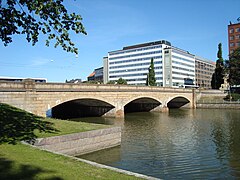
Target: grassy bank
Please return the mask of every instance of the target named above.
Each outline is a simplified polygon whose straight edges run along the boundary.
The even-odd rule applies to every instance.
[[[38,179],[59,180],[64,179],[68,180],[89,179],[137,179],[136,177],[130,176],[105,169],[95,167],[90,165],[64,156],[58,155],[37,149],[30,146],[18,143],[16,145],[4,144],[0,144],[0,179]],[[14,136],[19,136],[18,140],[22,140],[21,136],[32,135],[32,130],[36,127],[44,128],[46,124],[41,122],[49,122],[59,131],[52,133],[40,133],[37,129],[33,132],[39,137],[46,137],[80,132],[94,130],[109,127],[105,125],[92,124],[80,122],[65,121],[61,120],[38,117],[30,113],[8,105],[0,103],[0,132],[1,136],[0,138],[1,142],[6,142],[7,138],[10,142]]]
[[[25,145],[21,144],[13,145],[5,145],[0,145],[0,179],[46,179],[51,180],[55,179],[58,180],[62,179],[71,180],[78,180],[85,179],[83,180],[94,179],[139,179],[133,176],[130,176],[105,169],[94,167],[88,164],[81,162],[62,156],[54,154],[44,151]]]
[[[62,135],[75,133],[88,131],[100,129],[105,128],[111,127],[109,125],[97,124],[81,122],[70,121],[66,120],[61,120],[49,118],[45,118],[42,120],[53,123],[54,124],[54,128],[55,128],[59,131],[52,133],[46,133],[44,132],[40,133],[39,131],[35,131],[36,135],[39,137],[46,137],[57,136]]]
[[[11,140],[18,137],[18,140],[27,140],[19,137],[32,137],[36,135],[38,137],[46,137],[62,135],[94,130],[108,127],[110,126],[100,124],[96,124],[63,120],[47,118],[40,117],[25,111],[12,106],[6,104],[0,103],[0,123],[1,129],[0,134],[3,138],[3,136],[12,136],[7,140]],[[51,130],[55,129],[58,131]],[[42,132],[38,131],[41,130]]]

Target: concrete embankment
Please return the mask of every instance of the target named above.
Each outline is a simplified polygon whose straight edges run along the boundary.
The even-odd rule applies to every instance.
[[[225,101],[224,98],[225,98],[227,94],[222,91],[218,90],[199,90],[201,91],[197,92],[197,99],[196,108],[200,108],[217,109],[240,109],[240,101],[235,101],[229,102],[231,101]]]
[[[212,109],[240,109],[240,104],[238,103],[239,104],[235,103],[228,103],[230,104],[224,103],[197,103],[197,108],[203,108],[207,109],[205,108]]]
[[[42,149],[48,150],[64,154],[71,155],[80,155],[100,150],[117,146],[121,144],[121,127],[114,127],[110,128],[84,132],[71,134],[67,135],[57,136],[45,138],[38,138],[34,145]]]

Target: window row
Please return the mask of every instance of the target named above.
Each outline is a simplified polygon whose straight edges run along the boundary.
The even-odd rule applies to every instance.
[[[122,77],[128,77],[141,76],[146,76],[146,78],[148,73],[139,73],[137,74],[132,74],[118,75],[109,76],[109,78],[122,78],[120,77],[124,78]],[[155,72],[156,75],[162,75],[162,72]]]
[[[193,68],[195,68],[195,66],[186,64],[187,63],[184,63],[176,61],[173,60],[172,63],[173,63],[186,66]]]
[[[183,75],[189,77],[195,77],[195,75],[192,75],[187,73],[183,73],[172,71],[172,74],[175,75]]]
[[[111,52],[108,54],[112,55],[116,55],[121,54],[134,52],[147,50],[151,49],[162,48],[162,45],[156,45],[158,46],[153,46],[142,48],[138,48],[130,50],[124,50],[115,52]]]
[[[235,30],[235,32],[240,32],[240,27],[237,27]],[[232,28],[228,31],[231,33],[234,33],[234,28]]]
[[[206,75],[197,75],[196,73],[196,78],[201,79],[205,79],[203,78],[207,79],[211,79],[212,78],[212,74]]]
[[[204,67],[215,68],[215,64],[210,63],[210,64],[196,61],[196,67]]]
[[[205,71],[210,71],[210,72],[214,71],[215,68],[204,68],[206,67],[202,68],[201,66],[201,68],[196,66],[196,71],[204,70]]]
[[[156,59],[160,59],[163,57],[161,56],[152,56],[154,57],[144,58],[140,58],[128,60],[118,61],[108,63],[111,64],[116,64],[125,63],[134,62],[147,60],[151,60],[151,58]]]
[[[143,63],[131,64],[127,65],[113,66],[109,67],[109,69],[116,69],[121,68],[134,67],[139,66],[150,65],[150,62],[145,62],[147,63]],[[162,64],[162,61],[156,61],[155,60],[154,65],[157,64],[155,65],[159,64]]]
[[[194,59],[193,61],[183,58],[176,56],[173,55],[172,57],[176,59],[177,59],[187,62],[194,64]]]
[[[172,79],[173,80],[183,80],[184,82],[184,78],[178,77],[173,76]]]
[[[239,39],[240,39],[240,34],[234,36],[233,35],[229,37],[230,40]]]
[[[186,71],[193,72],[195,71],[191,69],[189,69],[183,68],[175,66],[172,66],[172,68]]]
[[[239,47],[240,47],[240,41],[236,43],[230,43],[230,47],[236,47],[234,46]]]
[[[123,70],[111,71],[108,73],[113,74],[117,73],[130,72],[141,71],[145,71],[149,69],[150,68],[139,68],[135,69],[127,69]],[[162,69],[162,66],[158,66],[160,67],[156,67],[153,69]]]
[[[212,75],[214,71],[215,70],[208,72],[209,71],[196,70],[196,74],[200,75],[203,74],[207,74]]]
[[[127,82],[134,81],[146,81],[146,78],[137,78],[133,79],[126,79]],[[162,77],[156,77],[156,80],[162,80]],[[141,83],[140,82],[140,84],[141,84]],[[145,86],[145,83],[144,84]]]
[[[117,59],[128,58],[132,57],[141,56],[153,54],[157,54],[162,53],[161,49],[160,51],[156,51],[143,53],[134,54],[130,55],[122,56],[117,57],[109,58],[109,60],[113,60]]]

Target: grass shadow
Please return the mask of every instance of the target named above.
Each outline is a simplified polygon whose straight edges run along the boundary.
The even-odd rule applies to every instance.
[[[52,171],[50,171],[39,168],[40,167],[31,166],[23,164],[18,165],[13,161],[9,160],[5,158],[0,158],[0,179],[6,180],[17,179],[25,180],[36,179],[36,177],[43,173],[55,173]],[[54,177],[45,178],[43,179],[50,180],[62,180],[62,178],[60,177],[52,176]]]

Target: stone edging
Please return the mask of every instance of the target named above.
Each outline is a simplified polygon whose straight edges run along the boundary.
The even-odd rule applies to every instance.
[[[89,153],[100,150],[117,146],[121,144],[121,127],[111,127],[111,128],[89,131],[78,133],[50,137],[37,139],[34,145],[42,149],[44,149],[69,155],[75,155],[73,156]]]
[[[161,179],[145,175],[138,173],[133,172],[121,169],[113,167],[112,167],[105,165],[94,162],[79,158],[65,154],[57,152],[51,150],[43,149],[40,148],[41,149],[40,150],[52,153],[58,155],[64,156],[75,160],[78,161],[89,164],[95,167],[106,169],[120,173],[128,175],[133,176],[144,179],[151,180],[161,180]],[[24,144],[26,144],[32,147],[37,148],[39,149],[39,147],[37,146],[32,145],[27,143],[21,142]]]

